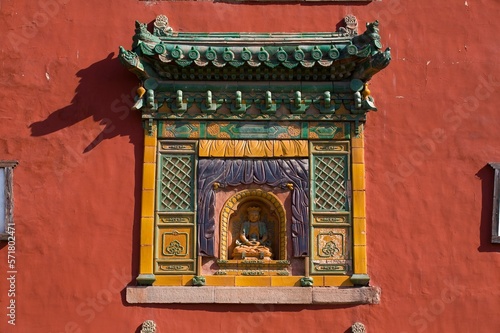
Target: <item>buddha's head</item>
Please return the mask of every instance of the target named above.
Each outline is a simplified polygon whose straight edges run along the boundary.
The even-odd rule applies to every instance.
[[[259,207],[249,207],[247,210],[248,216],[248,220],[251,222],[258,222],[260,219],[260,214],[261,208]]]

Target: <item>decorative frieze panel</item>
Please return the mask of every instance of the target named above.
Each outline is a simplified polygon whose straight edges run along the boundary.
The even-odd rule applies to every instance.
[[[155,267],[155,273],[160,275],[164,274],[168,275],[181,274],[194,274],[196,269],[194,261],[189,261],[185,262],[181,261],[173,262],[172,261],[156,260]]]
[[[313,122],[309,122],[308,125],[308,139],[326,139],[330,140],[332,139],[341,140],[345,140],[350,138],[351,127],[349,122]]]
[[[188,257],[189,252],[189,246],[190,230],[177,230],[181,228],[177,228],[172,230],[166,231],[162,231],[162,256],[165,257],[174,259],[179,258],[184,258]]]
[[[247,139],[251,140],[260,139],[296,139],[300,140],[311,139],[333,139],[344,140],[350,138],[351,126],[349,122],[285,122],[263,121],[257,122],[225,121],[221,122],[209,121],[182,121],[165,120],[159,121],[158,128],[159,126],[158,134],[160,138],[199,139]]]
[[[175,214],[159,213],[157,219],[158,224],[193,224],[195,223],[194,218],[194,214],[181,214],[177,213]]]
[[[313,224],[320,224],[318,225],[324,224],[349,225],[350,223],[350,217],[349,213],[341,213],[323,214],[316,213],[314,216]]]
[[[194,141],[190,141],[177,140],[173,141],[160,141],[159,144],[159,149],[160,153],[169,153],[173,154],[180,153],[189,154],[189,153],[193,154],[195,153],[197,148],[197,143]]]
[[[279,124],[274,122],[257,123],[253,122],[235,123],[237,122],[228,123],[212,122],[207,125],[207,138],[214,139],[232,138],[253,139],[301,139],[302,129],[302,123]]]
[[[349,141],[312,141],[311,144],[311,153],[316,154],[330,154],[334,153],[347,154],[349,153]]]
[[[313,254],[313,260],[324,260],[347,259],[349,254],[349,234],[347,228],[315,228],[314,230],[315,250]]]
[[[171,273],[176,274],[180,273],[185,274],[195,272],[195,242],[194,225],[188,226],[166,226],[162,225],[157,227],[156,243],[157,243],[156,265],[158,273]]]
[[[197,122],[193,121],[162,121],[158,123],[159,129],[158,133],[160,138],[170,138],[191,139],[206,137],[205,133],[206,131],[204,123]]]
[[[313,227],[313,252],[311,260],[312,265],[311,274],[346,274],[350,272],[352,268],[352,259],[351,249],[352,245],[350,232],[351,228],[347,227],[343,228],[326,227]]]

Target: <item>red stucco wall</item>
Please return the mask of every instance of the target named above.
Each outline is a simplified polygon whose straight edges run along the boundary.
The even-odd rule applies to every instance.
[[[101,332],[133,333],[146,318],[156,320],[160,332],[344,332],[356,321],[364,322],[368,332],[496,332],[499,326],[500,290],[500,245],[489,244],[493,172],[486,163],[500,160],[500,117],[496,106],[500,89],[498,0],[388,0],[357,4],[240,4],[201,2],[80,1],[62,0],[20,1],[2,0],[0,4],[0,30],[2,38],[0,57],[0,159],[20,160],[15,172],[16,269],[16,326],[8,325],[7,245],[0,245],[0,332],[38,333]],[[130,48],[135,19],[148,23],[159,14],[166,14],[175,31],[332,31],[346,13],[357,15],[362,32],[365,21],[380,19],[383,45],[392,47],[393,63],[372,80],[371,89],[380,111],[369,115],[366,133],[368,240],[368,263],[373,285],[382,287],[382,303],[374,306],[276,306],[200,305],[130,306],[124,300],[124,287],[134,283],[138,268],[138,234],[142,147],[142,132],[139,115],[128,110],[138,80],[118,63],[116,56],[119,44]]]

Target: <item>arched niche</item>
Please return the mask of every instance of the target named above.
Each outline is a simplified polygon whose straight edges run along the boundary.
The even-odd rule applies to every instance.
[[[261,218],[266,224],[269,236],[272,242],[273,256],[273,260],[286,260],[286,245],[287,241],[286,236],[286,213],[283,205],[277,196],[273,193],[257,189],[245,189],[231,196],[224,204],[221,210],[220,217],[220,255],[219,259],[224,260],[232,259],[232,253],[235,246],[235,241],[238,237],[241,225],[246,218],[247,207],[258,206],[261,208]]]

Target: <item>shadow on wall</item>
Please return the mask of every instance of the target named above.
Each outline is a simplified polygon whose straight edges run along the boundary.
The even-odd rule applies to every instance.
[[[130,142],[136,146],[141,144],[142,136],[140,114],[131,111],[131,107],[134,103],[135,91],[137,87],[137,80],[124,69],[117,58],[113,59],[114,53],[110,53],[106,58],[93,64],[87,68],[80,70],[76,74],[80,81],[71,104],[53,112],[44,120],[32,123],[30,127],[32,136],[43,136],[73,125],[89,117],[93,117],[94,121],[105,127],[100,130],[96,130],[95,137],[84,149],[83,153],[88,153],[104,140],[113,138],[117,136],[130,136]]]
[[[480,245],[478,248],[478,252],[500,252],[500,244],[491,243],[492,231],[493,198],[494,182],[494,170],[490,165],[486,165],[476,173],[476,176],[481,179],[481,187],[482,185],[481,194],[482,196],[481,201],[481,205],[480,238]]]
[[[113,58],[114,53],[110,53],[107,57],[84,69],[79,70],[76,75],[80,80],[70,104],[53,112],[44,120],[32,123],[30,127],[32,137],[38,137],[50,134],[74,125],[90,117],[101,126],[95,126],[95,133],[86,129],[87,133],[79,133],[74,137],[81,138],[88,138],[88,143],[82,152],[75,152],[79,154],[85,154],[90,152],[103,141],[120,136],[128,136],[134,148],[134,154],[135,168],[134,173],[135,185],[133,194],[135,199],[134,216],[134,230],[131,236],[133,244],[139,244],[140,210],[143,142],[143,132],[140,113],[131,110],[138,85],[137,78],[126,70],[117,58]],[[138,246],[134,246],[132,256],[131,268],[132,276],[138,276],[138,266],[139,250]]]

